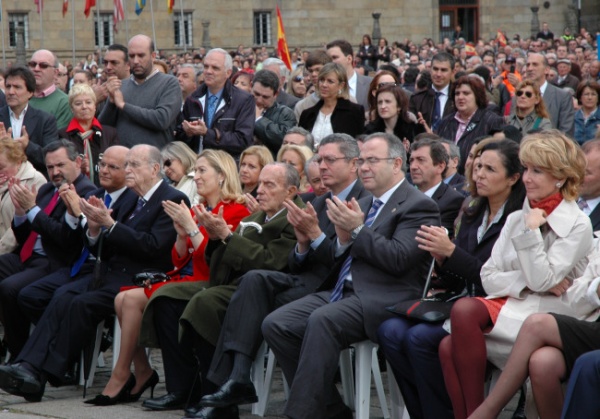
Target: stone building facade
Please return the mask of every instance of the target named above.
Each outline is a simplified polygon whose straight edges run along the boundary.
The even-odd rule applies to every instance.
[[[128,37],[138,33],[144,33],[155,38],[157,48],[169,52],[181,52],[206,45],[235,49],[240,43],[245,46],[260,45],[275,46],[277,39],[276,0],[175,0],[174,14],[167,13],[167,0],[146,0],[146,7],[139,16],[135,14],[135,0],[123,0],[126,20],[119,23],[117,33],[112,26],[113,0],[96,0],[96,6],[88,18],[84,16],[85,0],[69,1],[69,10],[63,18],[61,0],[46,0],[40,19],[33,0],[3,0],[2,5],[3,55],[7,61],[14,61],[14,27],[19,24],[25,27],[27,57],[33,51],[42,47],[56,51],[61,59],[82,58],[87,53],[111,43],[126,43]],[[494,36],[499,27],[511,37],[516,33],[527,36],[531,34],[533,14],[531,8],[532,4],[539,4],[537,15],[539,22],[547,21],[555,34],[560,35],[566,24],[577,25],[571,0],[555,0],[545,4],[540,0],[279,0],[289,47],[313,48],[335,38],[345,38],[358,45],[364,33],[372,33],[374,26],[373,12],[380,13],[379,24],[382,35],[390,41],[409,39],[419,42],[423,37],[430,37],[436,42],[459,22],[471,34],[487,39]],[[582,25],[591,31],[600,30],[600,0],[582,0]]]

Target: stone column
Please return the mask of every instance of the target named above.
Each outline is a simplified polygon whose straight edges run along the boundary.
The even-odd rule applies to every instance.
[[[571,30],[571,34],[575,36],[579,33],[579,21],[578,17],[579,11],[577,8],[577,4],[568,4],[567,7],[566,17],[567,25]]]
[[[531,11],[532,11],[531,30],[531,37],[535,37],[540,30],[540,26],[538,14],[539,8],[538,6],[534,6],[530,7]]]
[[[25,43],[24,32],[24,28],[20,25],[16,25],[15,31],[16,33],[16,64],[25,65],[26,59]]]
[[[202,47],[206,48],[207,50],[211,48],[211,44],[209,30],[210,21],[206,20],[203,20],[202,23],[203,28],[202,43]]]
[[[377,47],[379,43],[379,39],[383,38],[382,37],[380,25],[379,21],[381,14],[382,13],[372,13],[372,16],[374,20],[373,24],[372,37],[372,44],[376,46]]]

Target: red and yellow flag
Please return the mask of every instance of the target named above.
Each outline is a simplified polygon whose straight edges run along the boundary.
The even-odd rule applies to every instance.
[[[291,60],[287,43],[285,35],[285,32],[283,24],[280,10],[278,6],[276,6],[277,17],[278,37],[278,52],[281,60],[282,60],[291,72],[292,69]]]
[[[96,4],[95,0],[86,0],[85,5],[84,13],[87,19],[87,17],[89,17],[91,9],[91,8],[96,6]]]
[[[473,56],[477,55],[477,53],[474,45],[472,44],[474,43],[467,43],[465,46],[466,55],[469,56]]]
[[[496,41],[503,47],[507,45],[507,40],[505,36],[501,30],[498,30],[497,32]]]
[[[172,14],[173,13],[174,1],[175,0],[167,0],[168,12],[170,14]]]

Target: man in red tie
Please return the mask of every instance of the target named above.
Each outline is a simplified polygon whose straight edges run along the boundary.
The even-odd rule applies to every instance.
[[[0,256],[0,311],[4,328],[4,341],[12,355],[17,355],[28,337],[29,327],[28,321],[20,313],[17,302],[17,295],[21,289],[37,280],[62,267],[71,265],[81,252],[82,242],[80,235],[66,225],[64,219],[66,207],[58,196],[59,189],[74,185],[78,195],[83,196],[95,188],[94,184],[80,173],[81,160],[73,144],[66,140],[59,140],[51,143],[44,148],[45,161],[50,181],[41,187],[39,191],[27,188],[14,179],[9,180],[9,193],[16,210],[12,227],[19,246],[16,252]]]

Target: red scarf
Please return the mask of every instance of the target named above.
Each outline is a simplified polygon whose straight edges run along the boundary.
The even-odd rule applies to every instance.
[[[530,208],[539,208],[546,212],[546,216],[549,216],[554,209],[562,202],[563,198],[562,194],[558,192],[546,198],[538,201],[529,200]]]

